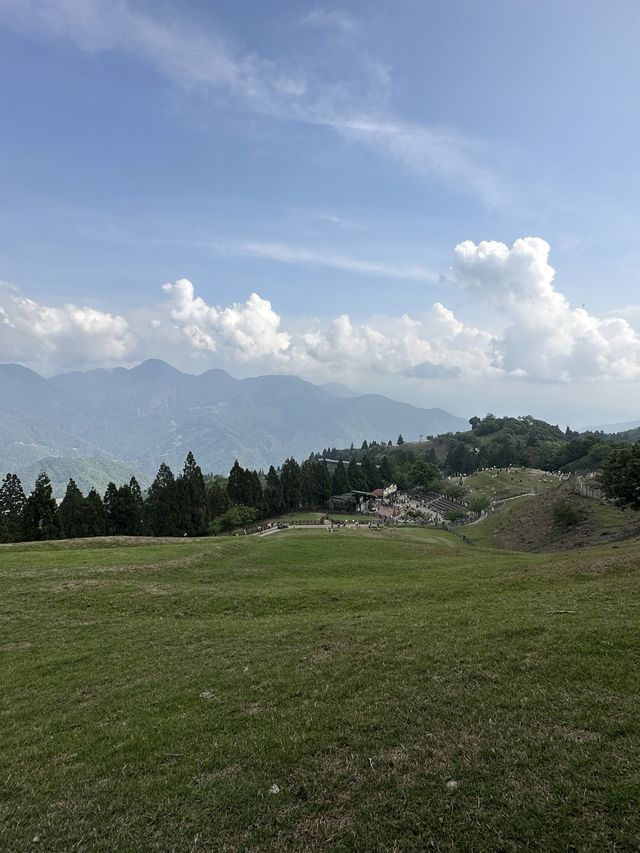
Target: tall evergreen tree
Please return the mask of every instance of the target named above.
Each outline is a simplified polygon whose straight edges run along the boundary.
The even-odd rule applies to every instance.
[[[260,476],[255,470],[250,473],[251,497],[251,501],[248,505],[256,509],[258,519],[264,517],[265,511],[264,496]]]
[[[351,489],[351,485],[343,461],[339,460],[334,471],[332,481],[332,491],[334,495],[344,494]]]
[[[388,456],[384,455],[381,459],[379,469],[379,473],[380,477],[383,482],[383,485],[387,485],[393,482],[394,476],[392,471],[390,462]]]
[[[0,543],[6,543],[10,541],[10,538],[7,524],[6,519],[4,515],[0,514]]]
[[[265,505],[265,512],[267,516],[274,516],[278,515],[282,512],[283,504],[282,488],[278,474],[274,467],[271,466],[266,476],[266,484],[264,493]]]
[[[226,489],[226,486],[219,482],[214,481],[207,484],[207,496],[208,518],[211,520],[223,515],[231,506],[231,502]]]
[[[227,492],[232,502],[239,505],[252,506],[252,501],[254,497],[254,485],[252,481],[251,472],[241,467],[236,458],[229,475],[227,486]]]
[[[199,536],[206,534],[208,515],[207,497],[204,478],[201,469],[197,464],[193,454],[190,450],[185,461],[182,475],[180,479],[180,497],[181,525],[189,536]]]
[[[87,535],[86,512],[85,498],[72,477],[68,483],[65,495],[59,507],[59,513],[62,530],[63,535],[67,538],[79,538]]]
[[[288,511],[294,511],[300,508],[302,500],[301,487],[301,474],[300,467],[295,459],[289,458],[284,463],[281,470],[280,477],[282,488],[284,508]]]
[[[132,505],[132,520],[131,527],[134,532],[133,535],[141,535],[144,531],[144,500],[141,488],[135,476],[131,476],[129,486],[131,491]]]
[[[303,506],[311,506],[315,503],[314,499],[313,464],[311,459],[306,459],[300,467],[301,502]]]
[[[15,473],[8,473],[0,487],[0,514],[5,521],[6,535],[9,541],[15,541],[20,538],[22,521],[22,516],[26,499],[20,480]]]
[[[176,536],[185,531],[179,531],[176,503],[176,480],[170,468],[166,463],[162,463],[148,493],[147,501],[145,503],[146,529],[150,534],[158,536]]]
[[[109,482],[104,496],[103,501],[105,524],[105,531],[107,535],[115,535],[117,531],[118,497],[118,489],[114,482]]]
[[[352,458],[349,463],[347,471],[347,475],[350,488],[355,490],[364,491],[368,489],[368,487],[362,467],[357,464],[355,458]]]
[[[33,491],[26,500],[22,516],[22,536],[26,541],[56,539],[61,537],[61,530],[56,501],[53,497],[51,483],[44,469],[37,477]]]
[[[102,499],[95,489],[91,489],[85,500],[86,536],[103,536],[106,531],[106,522],[104,505]]]
[[[364,456],[361,467],[364,481],[365,481],[367,490],[373,490],[380,487],[381,483],[381,479],[377,468],[368,456]]]
[[[314,476],[316,488],[316,504],[320,505],[324,505],[332,493],[332,488],[331,479],[327,465],[324,461],[318,460],[314,465]]]

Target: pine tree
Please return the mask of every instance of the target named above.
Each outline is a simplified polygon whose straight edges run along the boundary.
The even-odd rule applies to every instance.
[[[314,475],[316,486],[316,494],[317,498],[316,503],[319,505],[324,505],[332,493],[332,488],[331,479],[327,465],[324,461],[318,460],[314,466]]]
[[[105,531],[107,535],[115,535],[117,531],[118,499],[118,489],[114,482],[109,482],[104,496],[103,501],[105,524]]]
[[[239,505],[252,506],[251,502],[254,496],[254,489],[252,481],[251,472],[241,467],[236,459],[229,475],[227,486],[227,492],[232,502]]]
[[[397,439],[397,444],[398,446],[402,446],[404,444],[404,440],[402,435],[400,434]]]
[[[106,521],[104,504],[100,496],[95,489],[91,489],[85,500],[85,511],[86,531],[85,535],[93,537],[98,536],[103,536],[106,531]]]
[[[361,466],[359,467],[354,457],[352,458],[349,463],[347,471],[347,475],[349,483],[349,487],[354,490],[362,491],[366,491],[368,488]]]
[[[60,538],[61,532],[56,501],[53,497],[51,483],[44,469],[37,477],[33,491],[26,500],[22,516],[22,537],[28,541],[36,541]]]
[[[21,483],[16,474],[8,473],[0,487],[0,515],[4,518],[6,531],[5,535],[9,541],[15,541],[20,538],[22,521],[22,516],[26,499]]]
[[[158,536],[175,536],[185,531],[179,531],[176,503],[176,480],[170,468],[166,463],[162,463],[148,493],[147,501],[145,503],[146,528],[149,533]]]
[[[143,534],[144,518],[144,502],[140,486],[135,476],[132,476],[129,483],[129,499],[127,507],[127,524],[126,524],[128,535],[138,536]]]
[[[302,499],[301,488],[301,473],[299,464],[292,458],[288,458],[282,466],[280,477],[282,488],[284,509],[288,511],[294,511],[300,508]]]
[[[350,482],[343,461],[339,460],[334,471],[332,481],[332,491],[334,495],[344,494],[351,489]]]
[[[362,466],[361,467],[363,478],[366,484],[366,489],[370,491],[380,487],[380,476],[377,469],[369,457],[365,456],[362,462]]]
[[[68,483],[65,495],[60,505],[59,510],[60,521],[62,528],[62,532],[65,538],[79,538],[87,535],[86,528],[86,506],[84,496],[73,479],[71,478]]]
[[[206,533],[208,512],[206,490],[204,478],[201,470],[195,460],[193,453],[189,451],[185,461],[182,475],[180,479],[181,505],[181,525],[189,536],[200,536]]]
[[[282,488],[278,474],[273,466],[271,466],[266,476],[266,484],[264,493],[265,505],[265,512],[267,516],[277,516],[282,512],[283,504]]]
[[[379,473],[380,477],[383,482],[383,485],[388,485],[392,483],[394,479],[394,476],[392,471],[390,462],[388,457],[386,455],[382,457],[380,462]]]
[[[207,484],[207,496],[208,518],[213,520],[224,514],[232,505],[225,486],[220,482],[213,481]]]
[[[264,517],[265,507],[262,485],[259,474],[255,470],[250,473],[251,499],[248,505],[256,509],[258,519]]]

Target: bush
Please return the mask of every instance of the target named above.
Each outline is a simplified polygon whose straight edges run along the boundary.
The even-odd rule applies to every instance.
[[[447,520],[451,522],[459,520],[466,517],[466,512],[459,510],[454,510],[447,513],[446,516]]]
[[[470,500],[469,505],[470,510],[474,512],[479,513],[488,508],[491,502],[487,496],[482,495],[478,495]]]
[[[445,488],[444,492],[446,496],[455,499],[461,499],[468,493],[464,486],[459,485],[455,484],[450,484]]]
[[[553,519],[555,524],[559,527],[566,530],[576,526],[579,522],[580,518],[577,509],[570,503],[566,500],[562,500],[555,504],[553,508]]]
[[[209,534],[214,535],[252,524],[257,519],[257,511],[255,508],[242,505],[234,505],[223,514],[212,521],[209,526]]]

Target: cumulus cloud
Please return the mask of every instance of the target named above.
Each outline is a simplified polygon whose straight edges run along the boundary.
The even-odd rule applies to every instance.
[[[379,316],[360,322],[346,314],[327,320],[300,320],[288,329],[269,300],[253,292],[246,301],[223,305],[209,304],[186,278],[163,285],[166,301],[161,309],[145,313],[145,324],[136,323],[137,335],[124,317],[78,305],[46,306],[27,298],[9,286],[0,287],[0,360],[20,361],[43,371],[123,363],[143,354],[161,355],[174,352],[182,356],[186,342],[188,351],[265,371],[285,371],[323,380],[339,374],[364,377],[381,376],[420,381],[511,377],[529,381],[640,380],[640,336],[624,317],[595,317],[582,308],[573,308],[555,285],[555,272],[549,261],[550,246],[540,238],[517,239],[511,248],[500,242],[464,242],[455,247],[450,279],[470,295],[506,318],[499,334],[467,323],[438,301],[418,316]]]
[[[217,308],[207,304],[200,296],[195,296],[193,284],[186,279],[180,279],[173,284],[168,283],[163,286],[164,292],[169,296],[171,317],[192,346],[199,350],[215,351],[221,346],[231,350],[237,360],[242,362],[271,356],[276,357],[286,354],[290,346],[290,335],[279,330],[280,318],[273,310],[270,302],[253,293],[245,303],[237,303],[224,308]]]
[[[7,361],[17,361],[48,372],[72,368],[124,363],[135,354],[137,341],[124,317],[88,307],[81,307],[71,304],[55,307],[40,304],[21,295],[14,287],[3,285],[0,289],[0,359]]]
[[[193,349],[212,352],[222,350],[241,363],[259,359],[261,368],[299,370],[311,375],[337,370],[345,370],[416,376],[415,369],[427,362],[442,375],[491,373],[490,349],[493,338],[491,334],[466,325],[455,318],[453,313],[437,302],[423,318],[414,319],[406,315],[399,318],[382,318],[370,323],[354,323],[348,315],[342,315],[325,324],[307,323],[304,328],[294,333],[281,330],[281,320],[268,301],[253,293],[246,302],[225,307],[214,307],[196,294],[191,281],[183,279],[163,287],[170,300],[170,313],[172,320]]]
[[[456,280],[473,296],[487,303],[508,317],[509,325],[495,344],[495,364],[510,374],[536,380],[615,379],[627,380],[640,378],[640,337],[625,319],[612,317],[600,318],[590,314],[582,308],[572,308],[564,295],[554,288],[555,271],[549,262],[550,246],[544,239],[529,237],[516,240],[511,248],[500,242],[486,241],[476,244],[470,241],[461,242],[455,249],[453,270]]]
[[[455,246],[452,279],[470,295],[506,317],[507,325],[499,335],[465,323],[440,302],[418,317],[380,317],[360,324],[345,314],[324,323],[308,323],[295,332],[282,331],[280,318],[268,301],[253,293],[246,303],[216,309],[194,294],[193,285],[185,280],[164,287],[172,299],[172,318],[195,349],[215,350],[221,345],[241,362],[260,359],[262,368],[295,370],[315,376],[337,371],[386,374],[422,379],[505,376],[535,381],[630,380],[640,379],[640,336],[623,317],[595,317],[582,308],[572,308],[565,296],[555,288],[555,271],[549,262],[550,247],[543,239],[530,237],[516,240],[511,248],[501,242],[463,242]]]

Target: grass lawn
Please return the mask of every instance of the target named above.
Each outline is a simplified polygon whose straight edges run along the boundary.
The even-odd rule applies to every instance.
[[[559,478],[550,473],[531,469],[519,468],[479,471],[465,478],[464,485],[468,490],[470,498],[481,495],[493,500],[500,500],[524,493],[543,493],[558,486]]]
[[[561,554],[517,554],[465,546],[443,531],[339,531],[289,530],[267,538],[227,538],[151,544],[33,545],[0,547],[0,780],[0,850],[195,851],[244,850],[479,851],[629,851],[640,849],[640,760],[639,683],[640,549],[637,542]]]
[[[315,522],[326,516],[326,512],[301,511],[299,512],[291,513],[281,516],[281,519],[286,522]]]

